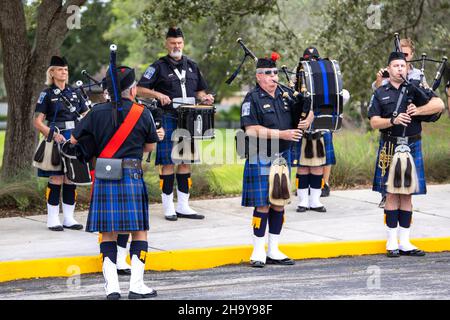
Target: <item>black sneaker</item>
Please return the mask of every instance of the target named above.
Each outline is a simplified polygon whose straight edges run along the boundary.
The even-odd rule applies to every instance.
[[[321,197],[328,197],[330,194],[330,188],[328,184],[324,184],[324,186],[321,191]]]
[[[385,194],[383,197],[382,195],[382,198],[378,206],[380,208],[384,208],[385,206],[386,198]]]

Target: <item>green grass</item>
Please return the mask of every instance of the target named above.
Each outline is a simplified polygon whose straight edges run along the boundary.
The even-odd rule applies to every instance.
[[[244,160],[236,158],[235,146],[233,133],[222,129],[216,131],[216,139],[200,142],[203,150],[203,155],[209,155],[207,162],[215,157],[221,161],[232,160],[230,164],[216,164],[204,163],[192,166],[192,176],[193,180],[192,197],[211,197],[227,195],[236,195],[241,194]],[[330,182],[333,188],[351,188],[371,185],[374,172],[379,133],[375,131],[366,132],[345,130],[333,134],[337,165],[333,166]],[[450,183],[450,119],[446,114],[437,123],[424,124],[423,137],[423,149],[426,175],[428,183]],[[25,209],[29,207],[42,205],[42,201],[46,183],[46,179],[35,178],[10,184],[0,183],[0,208],[5,205]],[[144,165],[145,173],[144,177],[148,187],[149,198],[153,202],[160,201],[159,178],[159,171],[154,165],[155,153],[152,153],[152,163]],[[89,187],[79,187],[79,202],[87,202],[89,198]],[[2,160],[5,131],[0,131],[0,164]],[[295,168],[292,172],[292,184],[294,186]],[[12,197],[10,190],[14,190]]]

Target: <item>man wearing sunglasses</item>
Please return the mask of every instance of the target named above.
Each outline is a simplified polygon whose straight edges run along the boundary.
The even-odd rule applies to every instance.
[[[293,265],[294,261],[281,252],[278,248],[278,244],[284,218],[284,206],[277,206],[269,203],[269,172],[274,159],[282,156],[290,166],[290,151],[291,143],[299,141],[302,136],[301,131],[293,120],[291,109],[297,107],[297,104],[303,104],[302,100],[293,97],[283,98],[283,93],[275,81],[278,81],[278,71],[276,67],[276,61],[280,56],[274,52],[271,58],[260,58],[257,62],[256,76],[257,86],[246,95],[241,107],[241,126],[249,137],[249,153],[245,162],[243,182],[242,206],[254,208],[252,221],[253,229],[253,241],[254,247],[250,259],[252,267],[262,267],[266,264]],[[268,224],[268,252],[265,251],[265,232]],[[283,199],[289,198],[289,187],[285,187],[286,194]]]

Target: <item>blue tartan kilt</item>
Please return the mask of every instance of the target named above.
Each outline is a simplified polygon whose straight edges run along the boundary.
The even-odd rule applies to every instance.
[[[38,168],[37,171],[37,173],[38,177],[42,177],[59,176],[65,175],[64,170],[65,169],[58,171],[45,171]],[[67,139],[65,140],[69,140],[71,135],[72,129],[68,129],[66,130],[61,130],[61,132],[60,133]]]
[[[412,151],[410,153],[414,160],[415,165],[418,178],[418,186],[419,184],[418,192],[414,193],[414,195],[425,194],[427,193],[424,167],[422,151],[422,142],[423,141],[419,140],[415,142],[408,145]],[[387,169],[383,178],[381,174],[382,169],[378,167],[379,155],[384,143],[384,139],[380,139],[380,142],[375,165],[375,170],[373,182],[373,186],[372,190],[385,194],[386,192],[386,183],[388,179],[389,173],[389,166]]]
[[[269,205],[269,175],[272,162],[268,157],[263,157],[251,158],[246,160],[244,168],[242,196],[241,205],[247,207],[257,207]],[[290,157],[291,155],[290,150],[289,150],[282,153],[282,157],[286,159],[290,172],[291,167],[290,165],[291,161]]]
[[[335,165],[336,161],[333,143],[332,138],[332,132],[327,131],[323,133],[326,156],[326,161],[325,165]],[[293,167],[297,167],[301,166],[299,165],[301,154],[302,139],[297,143],[293,143],[291,149],[291,160],[292,158],[291,164]]]
[[[149,230],[149,220],[148,197],[147,191],[143,177],[143,171],[139,169],[123,168],[123,176],[121,180],[111,180],[95,179],[93,187],[91,202],[86,227],[86,232],[97,232],[136,231]]]
[[[162,119],[162,126],[165,131],[165,136],[163,140],[157,143],[155,165],[167,165],[174,164],[171,157],[171,154],[173,146],[173,142],[171,139],[172,134],[177,128],[177,118],[175,114],[170,114],[164,113]]]

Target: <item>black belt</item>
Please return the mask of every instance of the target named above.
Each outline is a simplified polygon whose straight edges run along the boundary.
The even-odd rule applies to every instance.
[[[388,141],[395,144],[399,144],[403,142],[407,144],[413,143],[420,140],[421,138],[421,134],[417,134],[417,135],[403,137],[399,136],[392,136],[387,133],[383,133],[382,132],[381,137],[384,141]]]
[[[73,122],[73,126],[72,130],[74,128],[77,123],[78,122],[73,120],[71,121],[60,122],[56,122],[55,121],[54,126],[61,130],[65,130],[66,128],[66,122]],[[51,124],[49,121],[48,126],[52,125]]]
[[[141,160],[137,159],[123,159],[122,162],[122,168],[133,169],[142,169]]]
[[[304,136],[305,138],[315,140],[320,139],[322,136],[322,132],[320,131],[313,133],[305,133]]]

